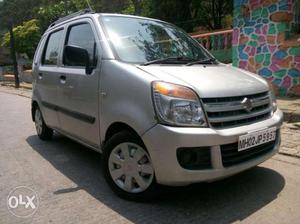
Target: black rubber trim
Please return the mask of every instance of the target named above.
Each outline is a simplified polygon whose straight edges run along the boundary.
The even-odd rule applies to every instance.
[[[42,105],[48,108],[49,109],[61,112],[76,119],[83,121],[87,123],[93,124],[95,122],[96,118],[91,116],[74,111],[72,111],[68,109],[52,104],[44,101],[42,101]]]
[[[44,101],[42,103],[43,107],[44,106],[48,108],[48,109],[52,109],[53,110],[58,111],[58,106],[57,106],[53,104],[48,103]]]

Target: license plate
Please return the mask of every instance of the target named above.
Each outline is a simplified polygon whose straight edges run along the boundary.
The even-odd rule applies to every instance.
[[[242,151],[252,147],[254,147],[268,142],[273,141],[276,139],[276,127],[274,127],[272,128],[266,129],[259,131],[251,133],[245,135],[239,136],[238,147],[238,151]]]

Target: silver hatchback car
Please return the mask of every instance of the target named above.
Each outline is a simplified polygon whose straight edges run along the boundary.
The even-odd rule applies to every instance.
[[[112,14],[100,14],[83,11],[59,20],[50,26],[41,39],[34,58],[33,71],[34,77],[32,103],[32,116],[39,137],[43,140],[51,139],[54,130],[103,154],[103,168],[106,180],[110,186],[119,196],[129,199],[143,199],[151,197],[156,193],[159,185],[182,186],[197,182],[209,182],[227,177],[255,166],[270,158],[277,152],[280,144],[280,128],[284,114],[276,107],[276,101],[266,81],[257,75],[220,63],[196,41],[180,29],[168,23],[154,19],[132,16]]]

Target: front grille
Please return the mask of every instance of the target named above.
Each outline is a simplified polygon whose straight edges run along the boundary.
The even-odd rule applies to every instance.
[[[276,141],[272,141],[264,144],[247,149],[239,152],[238,149],[238,143],[227,144],[225,145],[221,145],[221,151],[223,166],[227,167],[238,164],[257,157],[267,153],[273,150],[274,146],[275,148]]]
[[[248,124],[259,121],[264,120],[270,117],[272,109],[271,107],[269,93],[267,92],[263,92],[256,94],[230,97],[210,98],[203,98],[202,100],[210,125],[215,128],[224,128],[231,127]],[[251,101],[252,105],[252,109],[248,112],[242,102],[246,97]]]
[[[212,168],[210,152],[210,147],[187,147],[183,148],[178,148],[177,151],[177,158],[179,163],[183,168],[193,170],[205,169],[209,169]]]

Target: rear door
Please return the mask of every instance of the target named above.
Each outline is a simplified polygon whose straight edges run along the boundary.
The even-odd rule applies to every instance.
[[[62,52],[64,29],[55,30],[48,34],[45,40],[45,43],[42,43],[43,47],[42,47],[40,56],[35,63],[34,75],[36,79],[35,93],[34,94],[37,98],[42,111],[43,116],[45,121],[47,125],[54,128],[58,128],[59,126],[58,114],[56,108],[58,97],[57,93],[59,81],[59,76],[58,59]]]
[[[98,88],[99,84],[100,62],[99,58],[100,47],[96,40],[98,39],[91,19],[83,19],[69,24],[67,30],[65,42],[65,46],[70,45],[81,47],[88,51],[90,59],[90,64],[92,64],[94,68],[92,74],[87,74],[84,67],[71,64],[63,58],[62,63],[63,64],[60,70],[60,83],[58,93],[60,97],[59,102],[59,117],[61,124],[61,129],[65,132],[77,139],[81,140],[90,145],[98,148],[100,143],[99,126],[99,99]]]

